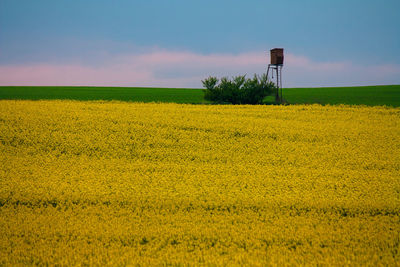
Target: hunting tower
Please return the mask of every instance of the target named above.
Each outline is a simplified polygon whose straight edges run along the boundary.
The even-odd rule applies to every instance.
[[[282,48],[275,48],[270,50],[270,64],[268,64],[267,75],[267,79],[273,81],[274,77],[274,73],[275,71],[276,79],[276,83],[275,81],[276,88],[275,99],[277,103],[281,103],[283,101],[282,92],[282,70],[284,59],[284,49]],[[269,72],[271,70],[272,77],[273,78],[269,79]]]

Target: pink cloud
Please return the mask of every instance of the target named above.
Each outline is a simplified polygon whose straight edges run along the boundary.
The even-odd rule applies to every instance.
[[[38,65],[6,66],[0,66],[0,84],[5,85],[41,85],[45,86],[58,85],[69,85],[76,86],[80,85],[109,86],[115,85],[120,86],[129,86],[134,81],[141,83],[151,79],[151,72],[136,70],[133,73],[126,68],[116,65],[101,67],[91,67],[76,65],[59,65],[37,64]]]
[[[201,80],[211,75],[219,77],[224,76],[232,76],[240,74],[247,74],[251,76],[255,73],[261,74],[265,72],[269,59],[266,52],[253,52],[237,54],[202,54],[185,51],[181,52],[162,50],[157,50],[138,54],[125,54],[112,57],[106,56],[99,65],[94,66],[79,64],[48,64],[42,63],[26,65],[0,65],[0,85],[40,85],[55,86],[60,85],[83,86],[151,86],[174,87],[201,87]],[[285,57],[285,65],[283,71],[284,87],[355,85],[371,84],[400,83],[400,65],[386,65],[368,66],[356,65],[349,62],[315,62],[304,56],[287,53]]]

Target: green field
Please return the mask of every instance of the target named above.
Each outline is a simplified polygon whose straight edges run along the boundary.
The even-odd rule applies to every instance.
[[[400,85],[387,85],[385,86],[373,86],[353,87],[307,88],[289,88],[283,90],[284,98],[290,103],[303,103],[307,104],[311,103],[330,104],[350,104],[374,106],[380,105],[395,106],[395,107],[400,106]]]
[[[202,90],[196,89],[159,88],[124,87],[0,87],[0,99],[27,99],[31,100],[48,99],[62,99],[85,100],[115,100],[141,102],[164,102],[187,103],[204,103],[203,94]]]
[[[87,100],[113,100],[143,102],[169,102],[194,104],[209,103],[203,99],[203,91],[199,89],[167,88],[150,88],[128,87],[21,87],[0,87],[0,99],[28,99],[32,100],[47,99],[64,99]],[[384,105],[397,107],[400,106],[400,85],[387,85],[383,86],[344,87],[308,88],[283,88],[283,96],[287,103],[292,104],[297,104],[304,103],[309,104],[313,103],[326,104],[347,104],[375,106],[380,105]],[[265,103],[273,103],[273,97],[268,97]]]

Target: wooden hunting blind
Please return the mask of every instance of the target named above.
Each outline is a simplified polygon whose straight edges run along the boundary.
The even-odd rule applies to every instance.
[[[284,55],[283,53],[284,49],[282,48],[273,48],[275,49],[271,49],[270,52],[271,65],[283,65],[284,59]]]
[[[275,94],[275,100],[278,104],[283,102],[282,87],[282,70],[284,59],[284,49],[282,48],[275,48],[270,50],[270,64],[268,64],[267,75],[267,80],[272,81],[273,81],[274,77],[274,71],[276,75],[276,79],[275,86],[276,87]],[[269,76],[270,70],[271,70],[272,78],[271,80]]]

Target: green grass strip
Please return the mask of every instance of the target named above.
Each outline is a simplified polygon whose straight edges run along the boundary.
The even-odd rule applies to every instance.
[[[2,86],[0,89],[0,99],[27,99],[31,100],[50,99],[95,100],[112,100],[142,102],[168,102],[194,104],[198,104],[209,103],[203,99],[203,92],[199,89],[169,88],[118,87],[70,87],[16,86]],[[372,106],[383,105],[396,107],[400,107],[400,85],[387,85],[383,86],[342,87],[302,88],[283,88],[283,98],[290,104],[311,104],[315,103],[324,104],[336,104],[365,105]],[[274,98],[272,97],[267,97],[265,103],[272,103]]]

